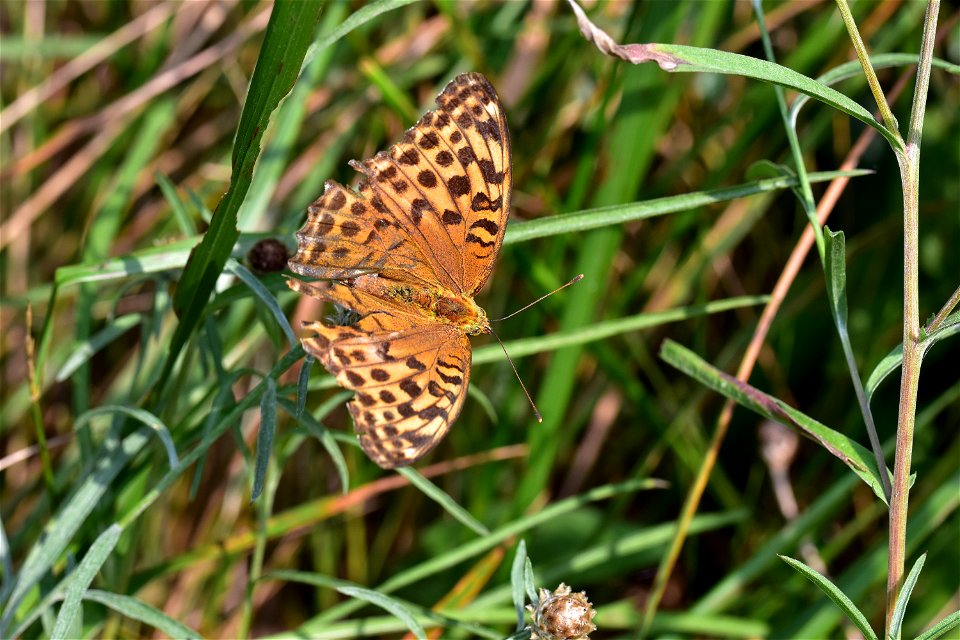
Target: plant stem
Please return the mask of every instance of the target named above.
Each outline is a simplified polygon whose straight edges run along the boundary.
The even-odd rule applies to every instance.
[[[941,309],[925,328],[925,333],[928,335],[937,330],[950,314],[960,303],[960,285],[958,287]]]
[[[876,102],[883,121],[887,128],[899,137],[899,129],[897,121],[890,109],[869,58],[868,52],[860,34],[846,0],[835,0],[838,8],[866,77],[871,92]]]
[[[905,149],[897,154],[901,175],[904,204],[904,302],[903,359],[893,485],[890,506],[886,628],[889,636],[894,609],[904,575],[910,473],[920,369],[923,353],[921,341],[918,284],[919,171],[920,145],[939,4],[939,0],[930,0],[927,7],[909,131]]]

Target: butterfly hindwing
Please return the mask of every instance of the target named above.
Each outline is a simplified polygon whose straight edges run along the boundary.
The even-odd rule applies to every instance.
[[[362,448],[373,461],[383,468],[393,468],[410,464],[429,452],[446,434],[462,407],[470,375],[470,345],[467,336],[453,327],[442,325],[427,325],[399,331],[365,331],[352,327],[334,327],[319,323],[311,323],[304,326],[315,335],[303,338],[304,348],[318,358],[344,388],[356,390],[356,395],[348,404]]]

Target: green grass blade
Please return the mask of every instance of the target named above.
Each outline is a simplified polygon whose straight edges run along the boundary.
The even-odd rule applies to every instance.
[[[317,2],[279,3],[274,5],[240,119],[232,156],[232,176],[229,188],[217,207],[209,228],[200,244],[191,252],[174,296],[174,308],[179,320],[158,385],[162,389],[183,346],[201,318],[206,303],[239,235],[237,224],[238,212],[251,184],[254,166],[259,155],[261,138],[269,123],[270,116],[295,83],[323,4]]]
[[[660,312],[646,313],[604,321],[580,328],[548,335],[515,340],[503,343],[512,357],[516,358],[559,349],[567,346],[583,344],[604,339],[625,333],[720,312],[764,304],[769,300],[769,296],[744,296]],[[503,353],[499,346],[494,344],[474,349],[473,364],[483,364],[503,360]]]
[[[517,613],[518,622],[516,627],[517,631],[521,631],[525,625],[525,608],[526,600],[524,578],[525,569],[527,560],[526,547],[525,539],[521,538],[518,544],[513,562],[511,568],[511,583],[513,603]]]
[[[0,638],[6,634],[23,598],[61,557],[73,536],[85,522],[87,517],[101,502],[102,498],[111,488],[111,483],[123,467],[149,442],[150,429],[142,428],[118,442],[113,437],[104,442],[96,463],[87,475],[78,482],[72,494],[58,511],[52,516],[43,529],[41,541],[30,549],[17,575],[12,578],[13,586],[0,622]]]
[[[414,469],[407,467],[397,469],[398,473],[406,478],[411,484],[417,488],[429,498],[438,504],[454,518],[476,533],[481,536],[489,535],[489,530],[451,497],[432,482]]]
[[[256,448],[256,457],[253,486],[251,493],[251,502],[257,501],[264,487],[265,478],[270,459],[276,427],[277,390],[276,381],[269,377],[265,379],[266,386],[260,402],[260,424],[258,432]]]
[[[574,233],[689,210],[708,205],[793,187],[799,184],[796,177],[775,177],[741,184],[735,186],[660,198],[639,202],[615,205],[551,216],[529,221],[510,223],[504,238],[504,244],[508,245],[548,236],[569,233]],[[854,177],[868,175],[873,172],[865,170],[813,172],[808,176],[811,183],[828,181],[841,177]]]
[[[119,317],[88,339],[79,343],[61,367],[55,377],[55,382],[62,382],[66,380],[79,368],[98,352],[134,327],[140,325],[142,321],[142,316],[138,314],[131,314]]]
[[[338,473],[342,493],[346,494],[350,486],[349,471],[344,456],[331,432],[327,429],[309,412],[303,412],[299,405],[295,406],[284,399],[280,399],[279,404],[288,414],[294,417],[298,424],[313,436],[317,438],[330,456]],[[343,391],[326,400],[317,411],[318,415],[325,416],[333,409],[340,405],[354,394],[350,391]]]
[[[836,585],[823,575],[801,562],[780,554],[781,559],[819,587],[830,599],[834,601],[837,605],[858,628],[867,640],[877,640],[877,636],[870,626],[869,622],[863,614],[856,606]]]
[[[88,588],[104,563],[110,555],[118,542],[121,532],[119,525],[113,524],[104,531],[94,542],[86,553],[84,558],[74,571],[67,587],[64,601],[60,609],[55,626],[50,636],[55,639],[67,638],[74,619],[80,611],[82,606],[82,599]]]
[[[267,308],[286,337],[291,348],[297,344],[298,340],[285,314],[281,308],[276,298],[258,278],[244,266],[234,260],[228,259],[225,270],[237,276]]]
[[[620,483],[600,486],[579,495],[556,502],[535,513],[515,520],[491,532],[489,536],[466,543],[428,561],[396,574],[377,587],[378,592],[388,594],[488,551],[505,540],[529,530],[545,522],[560,517],[594,501],[603,500],[626,493],[662,487],[662,481],[643,479],[636,479]],[[320,614],[313,622],[324,625],[341,618],[358,609],[356,605],[346,602]]]
[[[916,640],[934,640],[955,629],[960,627],[960,611],[956,611],[948,616],[926,631],[918,636]]]
[[[132,418],[144,424],[157,435],[164,447],[167,454],[168,462],[171,468],[176,467],[179,463],[175,445],[170,431],[161,419],[146,410],[120,405],[106,405],[89,410],[76,418],[74,429],[79,430],[94,418],[104,415],[114,414],[118,413]]]
[[[177,192],[176,187],[170,179],[164,174],[157,172],[154,177],[166,201],[171,206],[171,211],[176,222],[182,233],[185,237],[191,237],[197,235],[198,231],[182,200]]]
[[[197,632],[152,606],[136,598],[130,596],[97,590],[90,590],[85,593],[84,599],[90,601],[99,603],[131,619],[153,627],[172,638],[202,639],[201,635]]]
[[[768,395],[724,372],[714,367],[686,348],[670,340],[666,340],[661,348],[660,355],[662,359],[699,382],[759,414],[793,429],[812,438],[849,467],[868,484],[877,496],[886,502],[876,463],[870,451],[855,441],[809,417],[778,399]]]
[[[296,410],[294,415],[298,420],[304,413],[309,382],[310,372],[315,359],[311,354],[307,354],[304,358],[302,362],[300,371],[298,375],[297,396]]]
[[[339,40],[352,31],[382,14],[410,4],[417,0],[378,0],[367,4],[350,15],[342,24],[318,38],[317,42],[309,47],[304,60],[304,65],[309,65],[317,54]]]
[[[898,640],[900,637],[901,629],[907,605],[920,574],[926,559],[926,555],[924,552],[917,560],[911,569],[905,580],[898,596],[891,620],[888,636],[891,640]]]
[[[351,586],[342,586],[337,588],[340,593],[375,605],[387,611],[403,621],[406,626],[412,631],[419,640],[426,640],[426,632],[423,627],[403,604],[392,598],[370,589]]]

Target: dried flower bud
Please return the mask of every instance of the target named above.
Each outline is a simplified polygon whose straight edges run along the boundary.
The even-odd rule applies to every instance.
[[[275,272],[280,271],[286,266],[289,255],[286,246],[281,242],[275,239],[269,238],[258,241],[253,247],[248,254],[248,260],[253,269],[259,272]]]
[[[588,634],[597,628],[592,621],[596,613],[584,592],[572,593],[570,587],[562,583],[554,592],[540,588],[540,602],[538,607],[526,605],[532,616],[532,624],[528,628],[531,632],[531,640],[589,640]]]

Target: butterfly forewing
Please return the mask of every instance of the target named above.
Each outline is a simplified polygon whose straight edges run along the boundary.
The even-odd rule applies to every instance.
[[[358,391],[349,405],[363,449],[379,466],[390,468],[410,464],[438,444],[460,412],[469,380],[471,351],[468,335],[488,330],[486,318],[472,298],[489,279],[502,242],[509,210],[512,178],[509,136],[502,108],[492,85],[478,73],[457,76],[437,98],[438,108],[425,114],[393,147],[353,166],[366,176],[355,192],[330,180],[322,197],[310,207],[308,221],[298,234],[298,252],[289,265],[295,273],[335,281],[311,284],[290,280],[290,288],[348,308],[360,315],[359,321],[346,327],[320,323],[304,325],[313,333],[302,340],[307,351],[317,356],[343,387]]]
[[[368,175],[361,191],[372,200],[379,199],[415,238],[422,242],[439,280],[452,280],[455,284],[451,291],[473,295],[488,281],[501,245],[510,203],[511,174],[509,136],[501,106],[490,83],[481,74],[469,73],[456,77],[436,99],[441,108],[425,114],[416,125],[407,131],[403,140],[390,149],[354,166]]]
[[[297,233],[298,251],[289,264],[291,269],[301,275],[331,279],[345,279],[368,273],[376,273],[399,281],[410,280],[426,285],[437,285],[437,276],[419,246],[404,229],[403,221],[399,221],[379,203],[368,200],[334,181],[326,181],[324,195],[309,206],[307,224]]]

